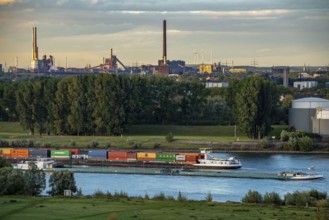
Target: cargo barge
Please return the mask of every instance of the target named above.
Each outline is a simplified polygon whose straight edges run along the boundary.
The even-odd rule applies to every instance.
[[[163,169],[138,168],[128,168],[106,167],[74,167],[70,168],[55,168],[45,170],[53,173],[53,171],[64,170],[70,171],[76,173],[91,173],[114,174],[128,174],[151,175],[161,175],[184,176],[214,177],[237,178],[264,179],[285,180],[311,180],[323,178],[323,175],[313,174],[309,174],[298,172],[295,173],[289,172],[293,175],[282,175],[282,173],[277,174],[269,173],[235,172],[212,170],[202,170],[194,169],[196,170],[162,168]],[[303,178],[299,178],[302,174]]]

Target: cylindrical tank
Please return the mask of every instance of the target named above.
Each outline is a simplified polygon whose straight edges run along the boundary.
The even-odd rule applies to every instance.
[[[315,109],[319,107],[323,108],[325,107],[329,107],[329,100],[324,99],[320,98],[311,97],[307,98],[303,98],[295,100],[292,101],[292,108],[296,109]]]

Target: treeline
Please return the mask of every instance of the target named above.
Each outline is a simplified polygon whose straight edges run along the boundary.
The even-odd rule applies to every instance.
[[[152,124],[217,125],[238,124],[247,135],[254,138],[262,137],[269,132],[271,123],[281,121],[285,121],[286,115],[279,113],[283,111],[278,103],[278,93],[274,83],[260,77],[250,77],[240,81],[233,80],[229,88],[206,89],[200,81],[185,81],[177,82],[169,78],[143,78],[135,76],[101,74],[97,75],[83,75],[59,79],[47,78],[37,78],[31,81],[23,81],[15,83],[0,83],[0,120],[14,121],[19,120],[21,125],[31,133],[63,135],[120,135],[131,124]]]

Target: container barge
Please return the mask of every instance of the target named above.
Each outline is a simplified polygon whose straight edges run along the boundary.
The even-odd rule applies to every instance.
[[[214,177],[237,178],[265,179],[284,180],[310,180],[323,178],[323,175],[315,174],[308,174],[300,172],[285,172],[277,174],[270,173],[242,172],[219,171],[217,170],[202,170],[194,169],[196,170],[176,169],[165,168],[161,169],[139,168],[128,168],[106,167],[74,167],[70,168],[55,168],[45,170],[53,173],[53,171],[64,170],[70,171],[76,173],[91,173],[114,174],[129,174],[152,175],[161,175],[184,176]]]

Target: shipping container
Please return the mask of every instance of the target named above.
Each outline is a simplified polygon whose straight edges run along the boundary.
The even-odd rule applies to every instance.
[[[36,158],[49,158],[51,157],[50,150],[48,149],[40,149],[32,148],[30,149],[29,150],[29,157]]]
[[[137,153],[135,152],[128,152],[127,156],[127,160],[129,161],[133,161],[137,159]]]
[[[51,150],[51,158],[66,158],[70,159],[71,157],[71,151],[67,150]]]
[[[99,160],[100,159],[107,159],[107,157],[108,151],[106,150],[89,150],[88,153],[88,159],[95,159]]]
[[[184,155],[176,155],[176,161],[179,162],[185,162],[186,160],[186,156]]]
[[[198,156],[192,155],[186,155],[186,160],[184,160],[188,163],[197,163],[198,161]]]
[[[2,154],[6,155],[10,155],[12,151],[14,148],[2,148]]]
[[[176,159],[176,154],[172,153],[157,153],[156,156],[156,160],[159,161],[174,162]]]
[[[147,159],[151,159],[155,161],[156,159],[156,153],[152,152],[138,152],[137,155],[137,159],[140,160],[145,160],[145,158]]]
[[[71,148],[73,149],[69,148],[63,148],[59,150],[67,150],[71,151],[72,156],[73,155],[77,155],[80,154],[80,149],[74,148],[75,149]]]
[[[29,156],[29,150],[27,149],[13,149],[11,152],[11,157],[16,158],[20,157],[24,158],[28,158]]]
[[[108,160],[123,161],[127,161],[127,158],[128,152],[124,151],[110,151],[112,152],[108,152]]]

